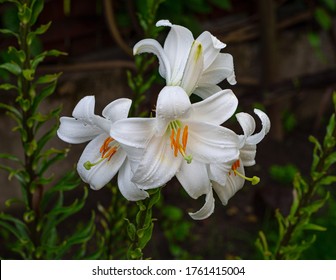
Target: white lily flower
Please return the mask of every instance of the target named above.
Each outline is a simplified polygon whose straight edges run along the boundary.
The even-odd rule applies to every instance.
[[[237,99],[231,90],[223,90],[200,102],[191,104],[188,96],[182,88],[177,86],[166,86],[161,90],[157,101],[155,118],[132,118],[124,119],[114,123],[110,135],[120,143],[131,161],[134,174],[132,180],[142,189],[151,189],[164,185],[175,175],[188,194],[195,199],[202,195],[206,194],[206,202],[202,209],[190,215],[195,219],[204,219],[213,212],[214,202],[212,195],[211,184],[208,176],[206,164],[230,161],[238,157],[237,143],[239,137],[232,131],[219,125],[232,116],[236,109],[238,103]]]
[[[131,180],[133,174],[131,170],[130,165],[125,153],[118,142],[111,138],[109,134],[112,124],[118,120],[127,118],[132,101],[129,99],[123,98],[115,100],[105,107],[102,113],[103,117],[98,116],[94,114],[95,99],[94,96],[87,96],[79,101],[72,113],[73,117],[60,117],[61,124],[57,132],[59,138],[66,142],[73,144],[83,143],[89,141],[81,156],[77,165],[77,170],[83,181],[89,184],[92,189],[96,190],[100,189],[104,186],[115,176],[118,171],[118,185],[121,192],[126,199],[133,201],[144,199],[148,197],[148,193],[138,188]]]
[[[135,55],[148,52],[153,53],[158,57],[159,63],[159,73],[165,79],[168,86],[179,86],[183,88],[189,96],[193,93],[206,98],[222,89],[216,85],[226,78],[231,85],[236,83],[234,71],[232,55],[220,52],[226,45],[218,40],[217,38],[207,31],[204,32],[199,36],[195,40],[190,30],[182,26],[172,24],[167,20],[161,20],[157,22],[156,26],[167,26],[171,28],[163,47],[154,39],[145,39],[138,42],[134,47],[133,51]]]
[[[242,188],[246,180],[250,181],[254,185],[259,183],[260,179],[256,176],[249,178],[245,176],[244,166],[251,166],[255,164],[256,146],[265,136],[270,131],[270,121],[267,115],[263,112],[255,108],[254,112],[261,119],[262,127],[261,131],[253,135],[256,125],[252,116],[246,113],[240,113],[236,114],[237,119],[243,130],[244,135],[239,135],[239,157],[231,163],[229,162],[218,164],[211,164],[209,167],[209,176],[212,181],[212,186],[223,204],[226,205],[228,201],[236,192]]]

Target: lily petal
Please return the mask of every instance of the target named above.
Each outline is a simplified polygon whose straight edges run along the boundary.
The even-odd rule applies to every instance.
[[[223,49],[226,45],[220,41],[208,31],[205,31],[198,36],[196,40],[202,44],[204,57],[204,69],[207,69],[214,61],[218,55],[221,49]]]
[[[145,148],[155,131],[156,123],[156,118],[126,118],[128,119],[123,119],[116,122],[112,124],[110,132],[110,136],[121,144],[129,146],[136,148]]]
[[[201,120],[205,122],[208,122],[212,124],[219,125],[223,123],[231,117],[235,112],[238,105],[238,99],[231,90],[227,89],[228,90],[223,90],[209,97],[202,101],[192,104],[193,111],[192,109],[189,119],[194,121]]]
[[[68,143],[73,144],[83,143],[93,139],[93,138],[102,133],[101,129],[95,125],[85,123],[81,120],[69,117],[61,117],[60,120],[60,125],[58,131],[57,129],[57,134],[60,139]]]
[[[158,121],[158,131],[164,132],[166,130],[167,126],[170,121],[182,118],[188,117],[190,113],[191,107],[190,99],[186,93],[181,87],[177,86],[165,86],[161,91],[158,96],[156,108],[156,113]]]
[[[102,114],[105,118],[113,123],[118,120],[119,120],[127,118],[132,102],[132,100],[127,98],[119,98],[106,106],[103,111]]]
[[[132,181],[138,185],[142,189],[149,189],[156,188],[162,186],[166,183],[175,175],[177,171],[180,167],[183,159],[182,157],[174,157],[174,153],[171,149],[169,141],[169,136],[165,137],[153,137],[144,152],[142,159],[139,163],[138,167],[135,172]]]
[[[200,81],[198,87],[194,90],[193,94],[194,94],[202,98],[203,99],[205,99],[218,92],[222,90],[219,86],[214,84],[208,83],[200,83]]]
[[[86,96],[80,100],[74,109],[72,115],[76,118],[84,121],[91,124],[92,120],[93,115],[94,117],[95,98],[94,96]]]
[[[254,144],[258,144],[265,136],[269,131],[271,125],[270,120],[266,114],[260,110],[259,109],[255,109],[254,111],[258,116],[260,119],[262,123],[262,128],[260,132],[253,135],[247,138],[246,143],[247,144],[253,145]]]
[[[238,121],[243,130],[244,138],[245,139],[252,135],[254,133],[256,125],[254,120],[252,116],[246,113],[242,112],[236,114],[237,121]]]
[[[217,183],[221,185],[225,185],[227,181],[227,177],[229,176],[229,173],[231,170],[232,165],[234,161],[229,161],[231,162],[215,164],[210,164],[208,170],[209,179],[212,181]]]
[[[216,58],[212,64],[204,71],[199,81],[200,84],[204,83],[208,83],[217,84],[221,82],[225,79],[227,79],[229,83],[233,85],[236,84],[235,76],[234,72],[233,59],[232,55],[224,53],[220,53]]]
[[[167,85],[179,85],[182,78],[185,67],[194,38],[190,30],[182,26],[170,24],[167,24],[168,21],[159,21],[156,26],[170,26],[171,29],[166,38],[164,45],[164,51],[166,54],[170,63],[171,69],[171,78],[167,80]]]
[[[127,161],[127,157],[120,169],[118,175],[118,186],[120,191],[125,198],[130,201],[137,201],[142,200],[150,196],[149,195],[146,191],[141,190],[132,182],[131,181],[132,176],[133,178],[133,173],[131,170],[130,164],[128,160]]]
[[[209,192],[211,183],[208,177],[207,172],[206,165],[195,160],[194,160],[189,164],[184,161],[182,163],[181,168],[176,174],[177,179],[178,179],[182,186],[186,191],[192,198],[196,199],[200,196]]]
[[[240,158],[244,166],[253,166],[255,163],[256,149],[256,145],[251,145],[245,144],[240,150]]]
[[[195,220],[200,220],[208,218],[214,211],[215,203],[212,190],[210,190],[206,195],[205,199],[205,203],[201,209],[196,212],[188,214]]]
[[[183,76],[181,81],[181,85],[180,85],[186,92],[189,96],[191,95],[194,90],[197,86],[200,77],[203,71],[203,52],[201,43],[194,41],[187,60]]]
[[[83,181],[89,184],[92,189],[97,190],[101,189],[104,186],[113,178],[118,171],[125,160],[126,154],[122,149],[118,149],[118,150],[109,161],[106,159],[94,166],[88,171],[83,165],[88,161],[92,163],[98,162],[101,158],[101,155],[99,151],[105,140],[109,135],[104,133],[100,135],[95,138],[87,145],[82,154],[78,162],[77,166],[77,170],[79,174]]]
[[[232,160],[238,157],[239,152],[237,148],[238,136],[232,131],[226,128],[208,123],[202,123],[194,121],[188,122],[189,128],[189,138],[187,148],[187,154],[191,154],[195,160],[198,160],[205,163],[216,163],[227,162]]]
[[[166,79],[167,83],[171,80],[172,73],[171,72],[171,66],[169,60],[162,47],[156,40],[152,39],[145,39],[140,41],[134,46],[133,51],[134,55],[144,53],[152,53],[156,55],[159,61],[159,72],[162,77]]]
[[[245,180],[239,176],[234,174],[234,172],[231,172],[229,176],[227,177],[227,181],[225,185],[221,185],[216,182],[213,182],[212,186],[215,191],[217,194],[223,205],[227,205],[229,199],[239,190],[243,187]],[[243,175],[245,175],[244,169],[241,165],[237,170]]]

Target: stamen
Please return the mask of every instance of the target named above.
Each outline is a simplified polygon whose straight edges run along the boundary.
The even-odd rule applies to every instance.
[[[112,156],[116,153],[118,149],[118,145],[110,147],[109,144],[115,140],[111,137],[107,137],[100,148],[99,151],[101,155],[101,158],[95,162],[91,163],[93,162],[88,161],[83,164],[83,165],[86,170],[90,170],[93,167],[97,165],[103,161],[107,159],[109,161],[111,160]]]
[[[188,139],[188,126],[184,126],[181,140],[181,129],[182,123],[177,120],[172,122],[168,125],[171,131],[170,138],[171,144],[170,142],[171,149],[174,149],[174,156],[177,157],[179,151],[184,158],[187,162],[189,164],[190,164],[192,160],[192,156],[185,153],[187,145]],[[180,141],[181,141],[182,140],[182,141],[182,146]]]
[[[237,170],[240,166],[240,160],[238,160],[233,163],[232,168],[231,168],[234,173],[235,177],[237,175],[242,178],[248,181],[249,181],[254,185],[258,184],[260,182],[260,178],[256,176],[254,176],[251,178],[244,175],[237,171]],[[229,172],[229,175],[231,175],[231,172]]]
[[[187,143],[188,139],[188,128],[187,124],[184,128],[182,138],[182,142],[183,148],[185,151]]]

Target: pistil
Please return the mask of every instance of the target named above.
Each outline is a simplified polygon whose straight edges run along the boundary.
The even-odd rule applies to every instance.
[[[253,186],[254,185],[255,185],[259,183],[260,182],[260,178],[256,176],[254,176],[251,178],[244,175],[237,171],[237,170],[240,166],[240,160],[238,160],[234,162],[231,168],[233,171],[235,176],[237,175],[242,178],[246,180],[251,182]],[[229,175],[231,174],[229,171]]]

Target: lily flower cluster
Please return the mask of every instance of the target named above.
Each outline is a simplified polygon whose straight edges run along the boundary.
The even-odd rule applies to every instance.
[[[260,179],[255,176],[251,178],[245,176],[244,167],[255,165],[256,146],[270,130],[270,120],[264,112],[255,109],[255,113],[261,121],[262,127],[260,131],[254,134],[256,124],[253,116],[242,112],[235,115],[243,131],[240,135],[222,125],[235,114],[238,104],[237,98],[230,89],[222,89],[217,85],[225,79],[231,84],[236,84],[232,55],[220,52],[226,45],[206,31],[195,39],[190,31],[185,27],[171,24],[168,20],[160,20],[156,25],[171,27],[162,48],[159,42],[153,39],[143,39],[134,46],[134,55],[147,52],[155,54],[159,61],[159,73],[166,80],[166,84],[157,96],[155,117],[145,118],[135,117],[127,118],[132,101],[126,98],[120,98],[107,105],[100,116],[94,114],[95,96],[85,96],[76,106],[71,117],[61,117],[58,132],[59,138],[66,142],[74,144],[89,142],[79,160],[77,170],[82,180],[90,185],[95,191],[105,186],[118,172],[118,184],[120,191],[127,200],[134,201],[145,199],[149,196],[147,190],[163,186],[175,176],[187,193],[194,199],[205,196],[205,202],[202,208],[195,212],[189,213],[192,218],[198,220],[208,218],[214,211],[215,203],[213,190],[225,206],[228,201],[244,184],[245,179],[256,185]],[[199,96],[204,100],[191,104],[190,97],[191,93]]]

